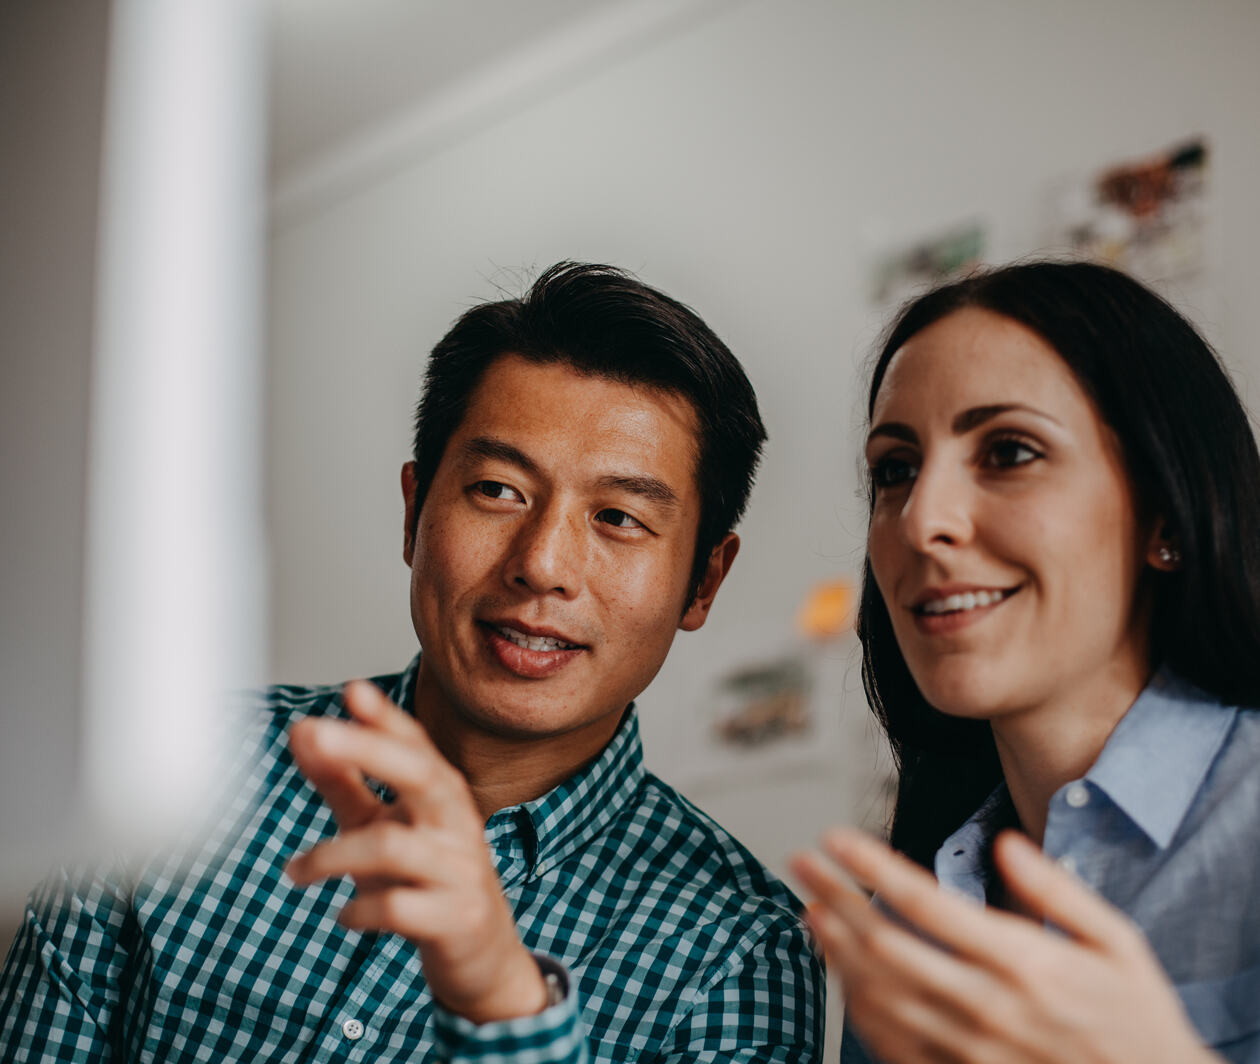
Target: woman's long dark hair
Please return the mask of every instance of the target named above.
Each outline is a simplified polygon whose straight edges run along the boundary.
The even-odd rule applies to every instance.
[[[1164,300],[1119,271],[1088,263],[1032,262],[990,271],[938,288],[905,306],[890,327],[872,370],[868,418],[891,358],[913,335],[958,309],[975,306],[1005,316],[1038,333],[1063,358],[1118,438],[1143,516],[1161,516],[1181,551],[1180,567],[1155,580],[1150,657],[1227,702],[1249,706],[1260,704],[1260,457],[1245,411],[1216,355],[1190,324]],[[930,707],[916,686],[894,637],[891,621],[867,561],[857,626],[863,646],[863,678],[869,702],[889,737],[899,774],[891,844],[929,868],[938,845],[972,813],[1002,778],[989,723],[950,717]]]

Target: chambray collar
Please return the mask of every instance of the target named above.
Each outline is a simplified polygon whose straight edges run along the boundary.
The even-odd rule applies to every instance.
[[[991,841],[1001,828],[1007,826],[1016,819],[1006,784],[1002,781],[969,819],[943,842],[937,851],[934,860],[934,870],[939,883],[946,889],[984,901],[986,877],[985,861]]]
[[[1099,790],[1162,850],[1169,847],[1236,719],[1237,707],[1225,705],[1164,667],[1160,669],[1113,730],[1094,765],[1083,778]],[[983,897],[984,856],[1010,802],[1006,785],[1002,782],[983,804],[937,851],[934,868],[941,884],[978,897]]]
[[[1103,792],[1161,849],[1167,848],[1189,810],[1237,715],[1237,707],[1223,705],[1210,695],[1162,667],[1114,729],[1096,762],[1084,778]]]
[[[547,793],[531,801],[497,811],[486,823],[486,833],[504,878],[512,878],[516,869],[539,874],[571,853],[584,848],[602,832],[638,790],[646,776],[635,707],[632,703],[624,712],[615,734],[596,758]],[[413,712],[415,684],[422,656],[418,653],[393,685],[385,689],[389,697],[408,712]]]

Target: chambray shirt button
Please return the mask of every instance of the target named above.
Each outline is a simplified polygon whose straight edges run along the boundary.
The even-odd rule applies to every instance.
[[[1077,862],[1072,856],[1068,855],[1058,858],[1057,862],[1060,867],[1071,874],[1075,874],[1077,867]]]
[[[356,1019],[348,1019],[342,1023],[342,1031],[346,1038],[355,1042],[364,1035],[365,1031],[364,1025]]]
[[[1073,808],[1081,808],[1088,804],[1089,800],[1089,792],[1087,787],[1082,783],[1077,782],[1069,786],[1065,796],[1067,804]]]

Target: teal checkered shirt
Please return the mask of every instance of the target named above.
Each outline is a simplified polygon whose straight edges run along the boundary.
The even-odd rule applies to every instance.
[[[299,889],[281,875],[287,859],[336,833],[331,811],[291,761],[286,736],[290,723],[306,715],[346,717],[338,688],[271,688],[246,740],[249,754],[228,784],[226,811],[184,856],[154,860],[138,871],[116,868],[56,874],[34,893],[0,981],[0,1060],[238,1062],[257,1064],[338,1061],[514,1062],[814,1062],[821,1055],[825,984],[791,894],[725,831],[645,769],[633,707],[599,758],[536,801],[498,811],[486,824],[486,837],[523,940],[544,966],[560,973],[565,998],[539,1015],[477,1026],[434,1006],[414,947],[399,935],[346,931],[334,919],[353,891],[346,878]],[[403,673],[376,681],[395,702],[409,707],[419,658]]]

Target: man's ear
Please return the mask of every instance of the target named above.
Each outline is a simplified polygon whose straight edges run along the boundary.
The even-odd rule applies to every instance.
[[[739,550],[740,540],[736,533],[728,533],[713,549],[709,556],[704,574],[694,597],[684,613],[679,625],[680,630],[691,631],[699,629],[705,622],[712,604],[719,588],[728,573]]]
[[[403,464],[401,471],[401,487],[405,504],[404,545],[403,557],[408,567],[412,566],[415,544],[416,518],[416,493],[415,462],[409,461]]]

